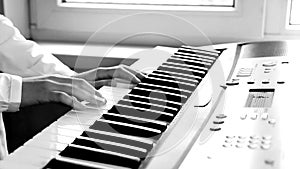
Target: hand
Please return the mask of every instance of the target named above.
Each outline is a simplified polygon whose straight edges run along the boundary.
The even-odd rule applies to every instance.
[[[119,66],[109,67],[104,67],[93,69],[76,75],[73,77],[82,78],[86,80],[91,84],[97,88],[99,88],[105,85],[111,86],[115,86],[113,79],[114,78],[124,79],[125,80],[133,84],[137,84],[141,82],[141,81],[145,76],[144,74],[129,67],[125,65],[117,65]]]
[[[73,77],[69,77],[58,75],[52,75],[48,76],[44,76],[28,78],[23,78],[22,86],[22,90],[21,107],[41,103],[54,101],[52,102],[60,102],[70,106],[78,110],[83,110],[87,107],[80,102],[84,100],[98,106],[105,105],[106,101],[102,96],[96,89],[83,79]]]

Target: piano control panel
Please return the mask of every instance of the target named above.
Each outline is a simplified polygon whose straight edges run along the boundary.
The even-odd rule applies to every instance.
[[[263,169],[268,168],[272,169],[283,168],[299,168],[298,162],[294,161],[297,151],[299,138],[297,130],[298,127],[295,118],[299,118],[296,100],[299,95],[299,82],[293,74],[300,71],[297,68],[297,60],[294,56],[293,49],[288,50],[284,43],[280,42],[256,42],[258,43],[243,44],[239,45],[239,58],[231,75],[226,82],[226,88],[223,97],[223,101],[219,102],[217,107],[207,124],[205,128],[197,139],[181,165],[180,168],[232,168]],[[253,50],[252,52],[245,50]],[[264,55],[258,54],[264,53]]]

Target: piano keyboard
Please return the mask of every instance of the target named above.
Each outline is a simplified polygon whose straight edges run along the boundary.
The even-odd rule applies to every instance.
[[[103,112],[102,116],[93,118],[97,120],[84,120],[80,119],[80,126],[84,131],[74,129],[74,134],[68,133],[64,136],[67,141],[55,144],[60,154],[53,154],[54,157],[44,166],[44,169],[73,168],[141,168],[149,156],[159,142],[161,137],[168,131],[171,125],[183,106],[188,100],[197,87],[201,82],[222,52],[221,50],[207,50],[187,46],[183,46],[154,71],[145,78],[135,87],[107,111]],[[76,138],[68,137],[71,135],[76,135]],[[100,115],[95,113],[94,116]]]

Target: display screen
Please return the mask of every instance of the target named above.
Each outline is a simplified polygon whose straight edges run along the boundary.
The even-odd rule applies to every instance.
[[[260,107],[262,108],[267,107],[271,107],[275,90],[276,89],[251,89],[250,88],[249,93],[246,103],[245,107]]]

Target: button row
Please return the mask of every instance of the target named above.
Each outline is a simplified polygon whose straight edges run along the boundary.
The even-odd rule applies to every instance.
[[[272,137],[270,136],[264,136],[260,137],[256,135],[254,135],[249,137],[243,136],[226,136],[225,139],[224,143],[222,146],[226,148],[232,147],[241,148],[247,147],[250,149],[256,149],[260,147],[260,149],[265,150],[267,150],[271,148],[271,141]]]
[[[269,114],[267,113],[261,113],[259,116],[259,113],[251,112],[253,113],[243,113],[240,115],[240,119],[242,120],[246,120],[248,116],[251,120],[257,120],[259,117],[260,115],[260,119],[266,121],[264,120],[268,120],[269,118]],[[272,121],[273,123],[273,120]]]
[[[236,76],[239,77],[250,77],[252,75],[253,69],[254,68],[240,68]]]
[[[218,114],[214,117],[217,119],[212,122],[214,126],[210,128],[210,131],[220,131],[221,129],[220,125],[224,123],[225,118],[226,118],[228,117],[224,114]]]

